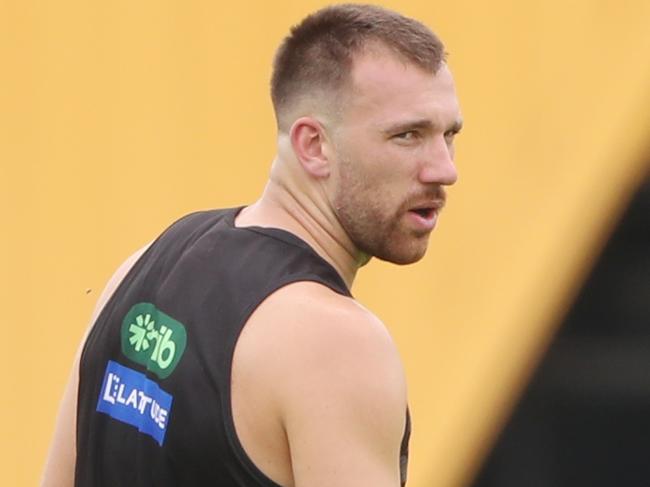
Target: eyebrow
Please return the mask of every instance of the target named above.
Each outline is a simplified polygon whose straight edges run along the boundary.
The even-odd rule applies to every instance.
[[[428,119],[417,120],[395,123],[381,130],[385,134],[391,134],[405,132],[418,129],[430,129],[433,127],[433,123]],[[462,128],[463,124],[463,119],[458,119],[449,126],[445,132],[459,133]]]

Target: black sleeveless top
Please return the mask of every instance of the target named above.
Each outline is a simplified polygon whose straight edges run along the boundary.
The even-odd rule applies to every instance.
[[[243,450],[235,432],[231,408],[230,385],[232,357],[237,339],[249,316],[264,299],[276,290],[292,282],[316,281],[343,295],[350,296],[348,289],[336,271],[304,242],[292,234],[279,229],[233,226],[239,208],[194,213],[176,222],[155,241],[132,268],[103,309],[85,343],[80,364],[77,422],[77,458],[74,485],[87,487],[116,486],[166,486],[279,487],[255,466]],[[407,426],[402,444],[402,477],[404,482],[410,421],[407,415]]]

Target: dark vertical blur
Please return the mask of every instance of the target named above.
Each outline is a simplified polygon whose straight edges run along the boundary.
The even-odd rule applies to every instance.
[[[476,487],[617,487],[650,486],[650,178],[639,189],[612,236],[509,421],[472,485]]]

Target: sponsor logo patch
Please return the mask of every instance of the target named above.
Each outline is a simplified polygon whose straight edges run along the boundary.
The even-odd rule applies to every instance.
[[[147,378],[144,374],[123,366],[113,361],[108,361],[100,393],[96,410],[124,423],[134,426],[141,432],[153,437],[161,447],[163,445],[173,399],[171,395],[159,387],[157,383]]]
[[[168,377],[176,367],[186,347],[187,337],[184,325],[163,312],[150,303],[138,303],[131,308],[124,318],[121,329],[121,344],[122,352],[130,359],[137,363],[142,365],[162,379]]]

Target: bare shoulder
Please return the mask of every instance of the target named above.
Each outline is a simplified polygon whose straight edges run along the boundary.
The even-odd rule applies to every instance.
[[[300,282],[285,287],[268,297],[251,316],[240,337],[238,356],[238,367],[249,371],[271,415],[278,418],[287,436],[295,485],[323,486],[328,485],[399,485],[399,448],[404,430],[406,405],[406,384],[398,352],[384,324],[374,315],[350,297],[343,296],[318,283]]]
[[[403,383],[403,375],[400,358],[394,343],[385,325],[372,313],[352,298],[337,293],[323,285],[312,282],[298,282],[280,289],[266,299],[252,316],[244,331],[254,334],[262,341],[264,350],[257,351],[263,356],[267,353],[274,356],[279,366],[294,366],[300,363],[302,370],[308,370],[311,365],[321,370],[328,365],[334,369],[347,368],[350,375],[379,374],[386,380],[391,379],[394,384]]]
[[[371,312],[351,297],[342,295],[323,285],[315,282],[298,282],[280,289],[270,296],[263,304],[267,319],[276,319],[281,323],[285,323],[291,333],[298,333],[297,338],[343,339],[341,346],[357,344],[359,338],[368,345],[393,347],[393,342],[384,324]]]

